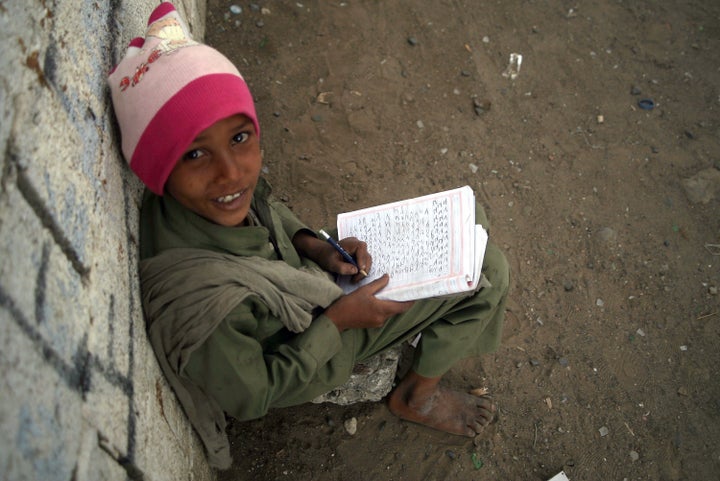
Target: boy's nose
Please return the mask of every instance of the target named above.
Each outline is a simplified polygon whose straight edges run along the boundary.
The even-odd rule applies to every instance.
[[[235,156],[231,151],[224,151],[218,156],[217,169],[217,173],[218,177],[226,179],[235,179],[239,177],[242,171],[240,159]]]

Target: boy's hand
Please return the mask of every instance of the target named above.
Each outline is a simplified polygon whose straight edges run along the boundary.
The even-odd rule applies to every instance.
[[[346,329],[357,328],[375,328],[383,326],[388,318],[406,311],[413,305],[414,301],[401,302],[378,299],[375,294],[387,285],[390,277],[386,274],[380,278],[368,284],[357,289],[351,293],[343,296],[338,299],[326,309],[325,313],[341,332]]]
[[[372,258],[368,252],[366,243],[353,237],[340,240],[339,244],[355,259],[359,269],[344,260],[341,254],[330,244],[307,233],[301,231],[294,236],[292,242],[298,252],[303,256],[313,261],[326,271],[341,275],[347,275],[352,276],[351,280],[354,284],[366,277],[358,271],[368,272],[372,264]]]
[[[349,263],[329,244],[328,245],[332,252],[327,253],[328,267],[323,266],[326,270],[341,275],[350,275],[353,283],[358,282],[364,278],[371,267],[372,263],[372,259],[367,249],[366,243],[354,237],[349,237],[338,242],[344,250],[350,254],[355,260],[358,268],[356,270],[353,265]]]

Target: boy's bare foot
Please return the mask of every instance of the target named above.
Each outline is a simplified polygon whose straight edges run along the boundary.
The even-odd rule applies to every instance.
[[[388,405],[391,412],[400,418],[428,426],[445,432],[472,437],[481,431],[483,427],[490,423],[495,413],[495,407],[489,398],[452,390],[439,385],[440,377],[434,378],[423,377],[411,371],[401,381],[389,396]]]

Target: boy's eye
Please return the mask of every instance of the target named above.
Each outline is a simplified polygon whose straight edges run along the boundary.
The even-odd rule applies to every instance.
[[[250,135],[246,132],[241,132],[233,136],[232,141],[234,143],[243,143],[248,140],[249,136]]]
[[[203,155],[202,151],[199,149],[193,149],[184,154],[183,159],[186,160],[195,160],[199,158]]]

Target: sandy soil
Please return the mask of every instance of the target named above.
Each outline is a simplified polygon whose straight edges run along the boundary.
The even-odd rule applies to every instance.
[[[456,388],[489,387],[500,409],[498,418],[475,443],[397,420],[381,402],[348,406],[312,405],[274,411],[262,420],[231,424],[234,468],[219,475],[221,480],[546,480],[563,469],[572,480],[712,480],[720,477],[720,295],[720,58],[720,3],[711,1],[515,1],[473,2],[465,0],[260,1],[256,3],[209,0],[207,40],[238,63],[256,97],[263,137],[266,175],[279,197],[312,226],[332,225],[338,212],[466,185],[472,186],[491,218],[493,238],[504,250],[512,266],[512,286],[502,348],[495,354],[462,362],[445,379]],[[511,52],[523,55],[519,76],[504,76]],[[348,435],[342,422],[357,417],[358,433]],[[639,109],[640,99],[652,99],[654,110]],[[232,3],[243,8],[240,14],[229,11]]]

